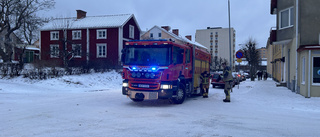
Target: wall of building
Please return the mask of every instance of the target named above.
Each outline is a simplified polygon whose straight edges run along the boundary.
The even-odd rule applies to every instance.
[[[319,43],[319,37],[320,29],[319,25],[320,19],[320,1],[318,0],[299,0],[300,4],[299,7],[300,7],[299,11],[300,15],[299,14],[300,20],[299,19],[300,24],[299,24],[301,39],[301,45],[318,45]]]
[[[89,40],[90,44],[90,50],[89,48],[90,53],[89,60],[91,62],[95,61],[96,62],[113,63],[111,64],[116,65],[118,62],[118,55],[119,51],[118,50],[119,42],[118,38],[119,34],[118,35],[119,31],[118,28],[98,28],[101,29],[107,29],[107,39],[97,39],[97,29],[91,29],[89,30],[90,36]],[[97,58],[97,44],[103,44],[106,43],[107,45],[107,58]]]
[[[296,69],[296,50],[295,39],[293,39],[291,43],[290,41],[286,46],[285,44],[283,52],[285,57],[285,80],[287,83],[287,87],[292,90],[295,88],[294,83],[295,85]]]
[[[268,53],[267,57],[268,55],[267,62],[267,73],[272,75],[273,70],[272,63],[271,63],[273,60],[272,52],[273,54],[272,50],[273,52],[273,48],[274,46],[270,44],[269,45],[269,40],[268,43],[266,50],[267,48],[267,55]]]

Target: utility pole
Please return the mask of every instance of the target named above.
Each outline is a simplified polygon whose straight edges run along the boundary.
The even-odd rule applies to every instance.
[[[230,16],[230,0],[228,0],[228,11],[229,25],[229,48],[230,52],[229,50],[230,58],[230,66],[231,72],[233,68],[232,65],[232,57],[231,52],[232,54],[231,49],[231,31]]]

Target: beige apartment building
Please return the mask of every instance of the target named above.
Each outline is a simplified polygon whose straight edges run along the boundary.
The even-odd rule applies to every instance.
[[[211,64],[212,66],[216,66],[213,60],[214,60],[215,57],[219,59],[220,58],[227,60],[228,64],[230,63],[230,49],[231,51],[231,57],[233,69],[234,71],[235,61],[235,31],[232,27],[231,30],[231,50],[229,47],[229,28],[220,28],[222,27],[213,28],[207,27],[209,28],[205,29],[196,30],[195,41],[203,45],[209,49],[209,51],[211,54],[212,63]]]

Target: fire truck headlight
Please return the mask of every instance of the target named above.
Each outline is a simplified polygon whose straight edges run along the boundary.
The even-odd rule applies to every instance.
[[[151,73],[150,76],[150,78],[155,78],[155,74],[153,73]]]
[[[141,73],[139,71],[137,74],[138,79],[139,78],[141,77]]]
[[[150,76],[149,72],[148,74],[147,72],[145,75],[146,78],[149,78]]]
[[[160,88],[163,89],[172,89],[172,85],[163,84],[163,86],[162,84]]]
[[[124,87],[128,87],[128,83],[123,83],[122,86]]]
[[[132,77],[136,77],[137,75],[134,71],[131,75]]]

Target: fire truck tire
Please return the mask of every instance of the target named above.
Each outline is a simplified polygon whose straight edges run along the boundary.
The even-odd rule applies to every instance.
[[[176,90],[177,97],[175,97],[171,99],[173,103],[178,104],[182,104],[184,101],[186,97],[186,93],[185,88],[183,84],[179,84],[179,87],[177,91]]]

